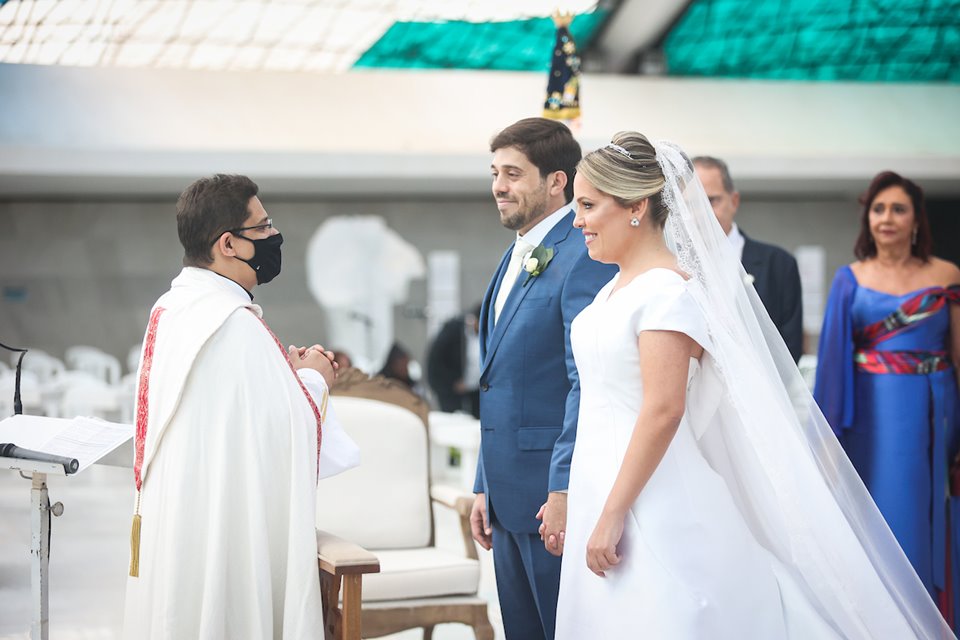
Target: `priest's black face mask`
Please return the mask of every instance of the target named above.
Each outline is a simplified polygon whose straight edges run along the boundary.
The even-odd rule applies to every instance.
[[[236,258],[246,263],[255,271],[258,284],[270,283],[280,272],[282,260],[281,253],[281,246],[283,242],[282,234],[278,233],[261,239],[252,239],[238,234],[234,236],[251,242],[254,246],[254,255],[250,259]]]

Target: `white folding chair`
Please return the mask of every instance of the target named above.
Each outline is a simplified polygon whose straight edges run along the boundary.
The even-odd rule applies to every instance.
[[[138,343],[129,349],[126,361],[127,367],[128,374],[134,374],[138,371],[142,349],[142,343]]]
[[[42,350],[30,348],[23,358],[22,365],[22,371],[33,373],[41,384],[51,380],[66,370],[64,362]],[[15,367],[21,354],[15,353],[11,355],[10,363]]]
[[[75,346],[67,349],[65,353],[65,359],[67,366],[71,369],[88,373],[112,385],[119,383],[121,375],[121,368],[119,360],[115,357],[97,348],[88,346]]]
[[[122,410],[118,395],[117,388],[92,375],[82,372],[71,372],[63,378],[62,395],[60,399],[60,415],[69,418],[80,416],[100,417],[104,419],[118,421],[122,416]]]

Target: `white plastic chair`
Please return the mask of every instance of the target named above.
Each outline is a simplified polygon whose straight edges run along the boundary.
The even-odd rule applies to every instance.
[[[29,371],[35,375],[41,384],[48,382],[64,372],[66,368],[63,361],[41,350],[31,348],[24,356],[22,363],[22,370],[25,372]],[[13,353],[10,359],[11,365],[15,367],[20,356],[20,353]]]
[[[121,419],[122,411],[121,404],[119,400],[117,388],[92,375],[82,372],[71,372],[63,378],[62,395],[60,402],[60,415],[67,418],[82,416],[98,417],[108,420],[117,421]]]
[[[124,376],[118,385],[114,388],[119,406],[121,422],[129,424],[133,423],[135,410],[136,392],[138,380],[136,370]]]
[[[121,365],[117,358],[95,347],[83,346],[75,346],[67,349],[65,353],[65,359],[67,366],[71,369],[88,373],[110,384],[118,384],[121,376]]]
[[[142,343],[138,343],[129,349],[126,361],[127,367],[128,374],[134,374],[138,371],[142,349]]]

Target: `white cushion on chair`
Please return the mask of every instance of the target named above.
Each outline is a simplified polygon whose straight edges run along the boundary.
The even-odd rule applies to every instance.
[[[375,550],[381,569],[380,573],[366,575],[363,580],[362,595],[363,602],[431,597],[458,594],[476,594],[479,581],[479,562],[445,550],[429,547],[420,549],[390,550]]]
[[[358,544],[370,550],[399,549],[425,547],[430,542],[432,510],[428,486],[428,464],[427,429],[416,414],[398,406],[371,399],[333,396],[330,402],[343,429],[360,448],[360,466],[319,482],[317,494],[317,527]]]

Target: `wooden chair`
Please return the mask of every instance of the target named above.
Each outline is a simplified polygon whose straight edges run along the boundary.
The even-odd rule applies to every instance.
[[[455,622],[471,625],[478,640],[492,640],[494,636],[488,617],[486,601],[477,595],[480,567],[468,520],[474,495],[454,488],[431,486],[427,424],[429,406],[400,383],[380,377],[369,378],[357,370],[343,372],[334,388],[331,406],[346,431],[361,448],[361,466],[322,482],[318,494],[318,527],[362,545],[380,560],[380,572],[364,579],[361,616],[363,637],[374,638],[412,628],[423,627],[425,640],[430,640],[434,625]],[[435,546],[432,502],[449,507],[458,513],[465,552],[455,553]],[[349,614],[344,600],[344,617]]]

